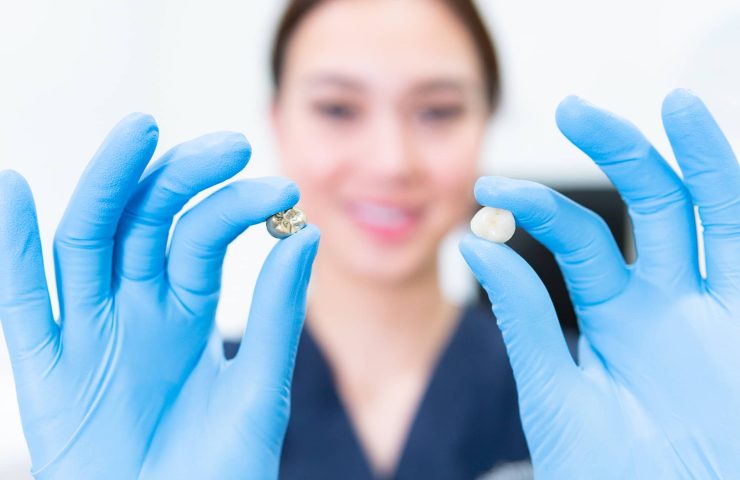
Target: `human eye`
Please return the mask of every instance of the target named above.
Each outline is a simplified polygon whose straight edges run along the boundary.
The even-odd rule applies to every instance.
[[[424,123],[437,124],[441,124],[448,123],[461,117],[464,112],[464,106],[457,104],[438,104],[425,106],[419,109],[418,114],[419,119]]]
[[[321,117],[334,121],[341,122],[348,122],[353,120],[359,116],[359,108],[349,102],[343,101],[324,100],[315,102],[314,109]]]

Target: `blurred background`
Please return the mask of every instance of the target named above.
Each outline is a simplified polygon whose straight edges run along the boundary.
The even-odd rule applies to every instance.
[[[282,1],[109,0],[105,1],[1,0],[0,5],[0,169],[15,168],[29,180],[35,194],[50,283],[53,288],[51,245],[55,228],[80,173],[104,136],[117,120],[130,111],[144,111],[157,117],[161,132],[158,153],[182,141],[216,129],[244,132],[253,144],[253,159],[243,176],[253,177],[277,174],[268,116],[270,93],[268,61],[274,25],[283,5]],[[628,233],[619,201],[600,172],[559,134],[554,123],[554,108],[563,97],[573,92],[635,121],[667,157],[670,152],[660,124],[660,103],[668,90],[680,86],[692,88],[704,98],[737,148],[740,144],[740,0],[623,0],[619,3],[588,0],[487,0],[478,2],[497,42],[503,73],[503,106],[491,129],[483,160],[485,172],[537,180],[557,187],[608,216],[613,229],[629,253]],[[259,266],[274,240],[258,227],[239,238],[227,253],[223,294],[217,321],[225,337],[238,338],[243,328]],[[0,342],[0,479],[28,479],[29,466],[16,405],[13,383],[4,342]],[[456,239],[451,237],[443,256],[447,292],[459,300],[476,295],[474,284],[455,248]],[[550,263],[520,234],[514,242],[538,264],[543,277],[551,276],[553,297],[564,298]],[[571,323],[565,306],[561,306],[565,323]]]

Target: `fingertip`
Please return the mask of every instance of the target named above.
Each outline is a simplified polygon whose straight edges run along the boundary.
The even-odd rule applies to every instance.
[[[704,109],[704,105],[701,99],[691,90],[684,88],[679,88],[670,92],[665,98],[662,105],[662,114],[664,118],[682,116],[686,113],[694,112],[698,108]]]
[[[246,136],[241,133],[237,132],[232,132],[231,137],[231,141],[233,142],[234,148],[239,154],[241,156],[245,159],[245,163],[251,159],[252,153],[252,147]]]
[[[487,177],[476,184],[475,195],[476,200],[482,205],[511,211],[515,217],[518,225],[527,227],[533,223],[545,221],[547,216],[557,208],[557,200],[550,189],[538,183],[532,181],[502,177]]]
[[[19,214],[19,207],[25,212],[27,210],[32,213],[36,211],[31,190],[29,185],[24,177],[14,170],[7,169],[0,172],[0,205],[5,213],[11,217],[6,220],[14,221]]]
[[[289,179],[284,177],[277,176],[275,177],[264,177],[263,180],[268,184],[273,186],[280,196],[280,203],[287,206],[284,209],[290,208],[296,205],[300,199],[300,190],[296,183]]]
[[[318,245],[320,241],[320,231],[317,226],[311,224],[305,225],[307,226],[295,234],[303,236],[306,242],[311,244]]]
[[[481,286],[491,295],[495,292],[499,297],[503,295],[519,297],[525,297],[530,293],[535,292],[533,285],[537,285],[538,277],[527,263],[513,250],[505,244],[499,244],[480,239],[471,233],[464,236],[459,245],[460,250],[463,257]]]
[[[579,96],[572,94],[563,98],[558,105],[556,109],[556,114],[562,115],[575,114],[591,109],[598,109],[594,104]]]
[[[691,89],[684,87],[679,87],[670,91],[666,96],[666,98],[678,98],[676,97],[691,98],[697,99],[699,98],[698,94]]]
[[[308,256],[308,264],[312,263],[317,251],[320,240],[320,234],[319,230],[316,226],[309,224],[301,230],[290,236],[280,240],[278,243],[282,248],[288,248],[289,250],[297,252],[297,256]]]
[[[601,111],[597,107],[578,96],[573,95],[569,95],[561,101],[556,110],[556,123],[558,127],[566,136],[568,132],[573,131],[575,127],[582,127],[589,125],[594,113]]]
[[[593,107],[593,104],[592,104],[583,98],[574,94],[570,94],[563,98],[559,103],[556,111],[566,111],[570,109],[577,109],[587,107]]]
[[[294,182],[290,180],[285,178],[280,177],[276,179],[276,182],[280,183],[281,187],[280,189],[282,193],[284,203],[290,207],[295,206],[299,201],[301,197],[300,190],[298,186]]]
[[[224,131],[225,136],[231,140],[235,144],[244,145],[251,150],[251,145],[247,138],[243,133],[235,131]]]
[[[476,180],[474,187],[474,195],[477,201],[482,205],[486,200],[496,189],[499,177],[493,176],[481,176]]]
[[[264,177],[253,179],[246,179],[238,180],[230,184],[228,188],[236,190],[238,195],[245,202],[253,204],[258,198],[260,202],[269,212],[265,218],[293,207],[297,204],[300,198],[300,192],[298,186],[292,181],[284,177],[274,176],[276,177]]]
[[[0,171],[0,197],[6,196],[8,191],[26,190],[30,190],[27,182],[22,175],[14,170],[8,169]]]
[[[150,134],[156,136],[159,134],[159,129],[155,119],[152,115],[140,112],[134,112],[125,116],[117,123],[116,128],[128,128],[142,132],[144,134]]]
[[[488,176],[479,178],[474,187],[474,196],[480,205],[508,209],[510,208],[511,193],[527,185],[529,182],[521,180],[498,176]]]
[[[524,190],[528,193],[536,193],[536,190],[542,189],[540,185],[530,181],[499,176],[488,176],[479,178],[474,187],[474,194],[476,199],[481,205],[509,209],[507,206],[515,199],[512,194],[519,191]],[[498,203],[504,201],[503,205]]]
[[[469,259],[474,260],[474,256],[476,255],[475,244],[476,237],[471,233],[467,233],[459,240],[458,247],[466,261],[466,262],[470,263]]]
[[[568,97],[558,108],[556,115],[556,123],[562,134],[573,144],[598,164],[603,161],[613,159],[613,156],[621,154],[628,150],[635,148],[641,149],[650,148],[650,145],[634,124],[605,109],[598,107],[578,97]]]
[[[153,116],[139,112],[135,112],[126,116],[118,122],[108,135],[101,149],[104,149],[106,145],[124,145],[137,146],[137,148],[146,153],[143,157],[148,162],[156,147],[159,137],[159,128]]]
[[[477,276],[481,273],[485,272],[489,264],[489,258],[497,248],[501,248],[504,246],[484,240],[471,233],[466,233],[459,243],[459,249],[466,262]]]
[[[474,271],[480,271],[481,273],[500,272],[505,271],[510,273],[522,268],[531,269],[524,259],[519,256],[512,248],[505,244],[492,242],[478,237],[472,233],[468,233],[463,236],[459,243],[459,248],[466,261]]]
[[[250,144],[244,135],[238,132],[224,131],[207,134],[174,147],[173,152],[177,152],[177,156],[195,161],[200,168],[207,168],[211,174],[221,170],[229,178],[245,167],[250,160],[252,151]]]
[[[240,132],[226,131],[207,135],[203,138],[217,145],[221,145],[228,150],[237,153],[247,159],[251,158],[252,150],[251,145],[247,138]]]

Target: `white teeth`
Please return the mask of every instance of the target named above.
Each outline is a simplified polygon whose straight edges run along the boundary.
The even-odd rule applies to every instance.
[[[358,218],[365,222],[370,224],[394,226],[402,225],[409,220],[410,216],[405,210],[401,209],[370,204],[355,204],[355,212]]]
[[[515,220],[512,213],[507,210],[489,207],[484,207],[474,215],[471,221],[471,229],[474,234],[479,237],[497,243],[504,243],[511,239],[515,232],[516,228]]]

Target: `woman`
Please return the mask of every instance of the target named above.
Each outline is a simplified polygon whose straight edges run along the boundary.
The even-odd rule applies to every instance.
[[[630,208],[638,260],[627,266],[602,220],[537,183],[490,177],[479,179],[474,190],[478,203],[512,210],[519,224],[555,254],[568,285],[581,327],[578,366],[572,361],[545,288],[525,262],[507,248],[469,235],[459,244],[464,257],[493,300],[500,336],[487,313],[448,305],[437,288],[436,255],[439,239],[470,212],[480,139],[497,95],[493,57],[469,2],[360,0],[296,3],[277,45],[274,120],[285,170],[304,188],[303,206],[324,232],[308,307],[308,329],[301,339],[309,276],[319,235],[311,225],[277,244],[266,261],[255,288],[249,323],[235,359],[227,362],[213,326],[225,249],[244,229],[296,204],[297,186],[284,179],[240,180],[221,188],[179,218],[170,236],[174,216],[196,193],[231,178],[246,165],[251,150],[241,134],[214,133],[177,146],[148,168],[159,133],[151,116],[132,114],[115,127],[83,174],[55,237],[55,263],[60,301],[59,322],[52,315],[30,189],[15,172],[0,172],[0,315],[14,371],[24,429],[37,478],[276,478],[280,466],[284,478],[472,478],[498,463],[527,457],[515,409],[514,390],[502,347],[505,343],[518,393],[521,421],[536,473],[545,478],[735,478],[740,476],[738,428],[740,313],[740,165],[706,107],[691,92],[673,91],[663,103],[663,123],[684,176],[680,178],[634,126],[577,98],[567,98],[556,112],[559,129],[606,172]],[[300,337],[292,419],[280,458],[289,410],[290,384]],[[703,228],[705,275],[700,270],[695,207]]]
[[[475,204],[471,189],[480,172],[479,159],[487,124],[498,103],[500,88],[498,68],[491,40],[473,3],[469,1],[294,1],[288,7],[278,30],[273,59],[275,94],[273,117],[283,171],[299,185],[307,217],[322,230],[322,244],[313,270],[306,329],[299,350],[293,388],[291,421],[284,448],[280,478],[474,478],[499,463],[526,459],[528,455],[518,417],[515,389],[498,330],[489,309],[455,306],[439,291],[438,251],[442,240],[452,229],[469,220]]]

